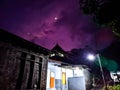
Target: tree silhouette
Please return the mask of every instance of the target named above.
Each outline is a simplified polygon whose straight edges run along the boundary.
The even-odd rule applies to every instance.
[[[80,7],[80,8],[83,12],[84,14],[93,15],[93,20],[98,24],[102,26],[109,26],[111,27],[114,34],[120,37],[120,24],[119,26],[120,22],[120,15],[119,11],[120,5],[119,0],[81,0],[79,1]]]

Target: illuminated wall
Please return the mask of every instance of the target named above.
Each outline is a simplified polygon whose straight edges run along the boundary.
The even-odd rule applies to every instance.
[[[74,83],[76,82],[72,83],[71,80],[74,80],[75,78],[79,78],[78,82],[82,82],[84,83],[82,84],[77,83],[79,84],[78,85],[84,88],[86,88],[85,83],[86,85],[86,79],[87,81],[89,77],[85,77],[89,74],[87,74],[87,70],[82,68],[78,68],[77,66],[77,68],[73,68],[71,65],[70,68],[66,67],[67,68],[63,67],[59,66],[61,67],[59,67],[55,65],[53,64],[55,63],[48,63],[48,67],[47,80],[47,85],[46,89],[47,88],[46,90],[70,90],[68,89],[71,84],[73,84],[73,86],[77,84]],[[83,74],[85,73],[86,75]],[[67,81],[69,81],[70,79],[70,82]]]

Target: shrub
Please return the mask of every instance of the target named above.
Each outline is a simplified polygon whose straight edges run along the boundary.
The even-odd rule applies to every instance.
[[[110,90],[120,90],[120,85],[116,85],[112,86],[107,86],[107,89]],[[105,86],[104,85],[103,90],[105,90]]]

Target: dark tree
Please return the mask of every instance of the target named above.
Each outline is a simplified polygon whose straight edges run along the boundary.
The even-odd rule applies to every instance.
[[[98,24],[102,26],[110,26],[112,29],[115,35],[119,36],[120,38],[120,24],[119,26],[120,22],[120,15],[119,11],[120,5],[119,0],[81,0],[79,1],[80,5],[80,8],[83,12],[84,14],[93,15],[93,20]]]

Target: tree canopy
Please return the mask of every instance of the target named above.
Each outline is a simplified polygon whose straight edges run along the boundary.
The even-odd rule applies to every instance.
[[[102,56],[100,56],[101,63],[102,67],[106,68],[107,70],[115,72],[118,71],[119,67],[119,64],[114,60],[112,60]],[[100,65],[98,60],[96,60],[95,64],[99,66]]]
[[[80,2],[79,0],[80,8],[83,12],[84,14],[91,15],[89,14],[93,15],[93,20],[97,23],[102,26],[109,26],[111,27],[113,32],[114,32],[114,34],[120,37],[120,24],[119,26],[120,22],[120,15],[119,10],[120,6],[119,4],[119,0],[80,0]]]

